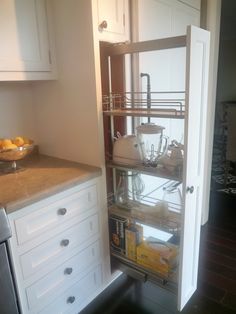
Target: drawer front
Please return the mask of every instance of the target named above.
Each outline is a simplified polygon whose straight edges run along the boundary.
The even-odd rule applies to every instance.
[[[63,314],[72,313],[70,312],[78,313],[78,309],[81,303],[89,296],[93,293],[101,286],[102,282],[102,274],[101,267],[97,266],[95,269],[83,278],[80,281],[70,288],[68,290],[49,306],[43,310],[38,313],[43,314],[53,314],[51,313]]]
[[[87,248],[82,251],[78,254],[70,259],[54,271],[41,279],[31,286],[26,289],[27,296],[29,309],[39,306],[41,304],[48,304],[52,297],[56,297],[60,295],[64,291],[68,288],[78,275],[91,265],[100,259],[100,253],[99,242],[97,241]]]
[[[20,256],[20,262],[24,279],[29,277],[42,268],[47,266],[47,264],[54,261],[64,254],[67,254],[68,250],[70,250],[79,245],[97,233],[99,229],[98,224],[98,215],[96,214],[66,230],[62,233],[36,247],[30,251]]]
[[[49,204],[43,207],[40,207],[40,202],[38,208],[34,211],[27,215],[21,218],[15,220],[15,226],[17,237],[17,241],[19,245],[31,240],[35,237],[39,236],[43,233],[56,227],[60,223],[67,221],[67,220],[80,214],[97,205],[97,192],[96,185],[92,185],[57,201]]]

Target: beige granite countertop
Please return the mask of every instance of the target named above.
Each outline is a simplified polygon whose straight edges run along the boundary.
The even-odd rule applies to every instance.
[[[14,173],[0,174],[0,204],[2,204],[8,214],[30,204],[74,186],[101,175],[101,169],[96,167],[81,164],[39,154],[18,162],[19,164],[24,170]]]

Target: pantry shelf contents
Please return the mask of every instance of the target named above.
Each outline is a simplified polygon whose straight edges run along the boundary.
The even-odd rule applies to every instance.
[[[110,141],[105,137],[105,151],[107,172],[108,194],[110,247],[112,266],[142,280],[151,280],[165,288],[175,292],[178,298],[178,311],[182,309],[197,287],[197,276],[203,188],[204,168],[204,153],[206,136],[207,88],[202,82],[207,80],[209,57],[209,33],[203,30],[192,26],[187,28],[187,35],[165,39],[134,43],[108,47],[106,51],[107,67],[110,73],[108,94],[103,97],[103,107],[105,134],[110,134]],[[148,87],[146,92],[138,87],[142,84],[137,82],[141,76],[134,67],[134,63],[130,62],[132,56],[151,52],[160,53],[178,52],[178,49],[186,49],[186,62],[182,71],[185,75],[185,90],[166,90],[153,92]],[[132,70],[124,69],[125,87],[128,91],[122,92],[113,91],[112,77],[118,79],[116,75],[112,74],[112,59],[120,55],[130,65]],[[146,70],[141,72],[151,77]],[[137,77],[133,77],[133,73],[137,73]]]

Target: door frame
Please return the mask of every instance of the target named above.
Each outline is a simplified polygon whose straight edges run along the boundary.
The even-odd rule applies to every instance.
[[[220,28],[221,10],[221,0],[202,0],[201,9],[201,27],[211,32],[210,47],[210,56],[209,71],[208,94],[208,111],[207,116],[208,134],[206,142],[205,171],[204,171],[206,180],[204,180],[202,206],[203,209],[201,222],[203,226],[208,220],[209,214],[210,190],[211,180],[209,179],[211,176],[212,163],[213,143],[214,128],[215,114],[216,96],[217,84],[218,62],[219,48]]]

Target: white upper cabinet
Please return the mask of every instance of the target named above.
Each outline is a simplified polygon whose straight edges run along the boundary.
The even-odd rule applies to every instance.
[[[187,4],[187,5],[192,7],[198,10],[200,10],[201,6],[201,0],[179,0],[179,1],[184,3]]]
[[[130,36],[129,35],[129,7],[128,0],[97,0],[97,23],[99,38],[101,40],[111,42],[120,42],[129,40]]]
[[[135,21],[136,29],[135,31],[138,35],[137,41],[146,40],[156,39],[175,36],[184,35],[186,34],[186,26],[191,25],[200,26],[200,11],[188,6],[180,1],[176,0],[140,0],[136,2],[138,14],[135,14],[133,18]]]
[[[49,36],[46,1],[44,0],[2,0],[0,3],[0,40],[1,44],[0,57],[0,80],[23,80],[44,79],[49,79],[52,74],[54,64],[53,56],[50,45]]]

